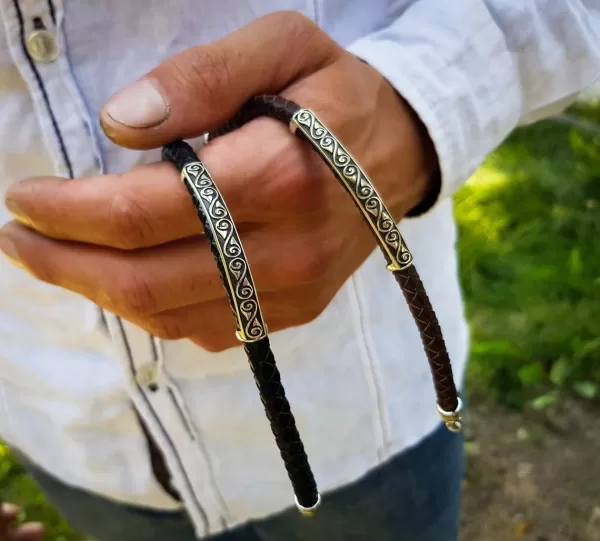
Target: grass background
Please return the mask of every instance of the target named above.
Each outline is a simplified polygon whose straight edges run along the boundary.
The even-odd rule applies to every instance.
[[[600,130],[592,127],[600,124],[600,106],[580,105],[569,111],[570,119],[583,119],[593,129],[583,130],[565,121],[549,120],[516,131],[485,163],[456,196],[456,213],[460,231],[459,248],[462,278],[473,340],[472,356],[468,371],[469,394],[473,400],[485,399],[518,409],[530,404],[533,408],[544,408],[559,400],[564,393],[575,393],[594,402],[600,396]],[[48,505],[33,483],[0,444],[0,498],[21,504],[28,519],[45,522],[49,541],[75,541],[79,539]]]
[[[468,375],[471,395],[486,393],[506,405],[520,407],[530,401],[534,407],[544,407],[559,399],[562,392],[574,392],[588,400],[598,397],[600,384],[600,134],[579,130],[570,124],[549,120],[515,132],[486,162],[455,198],[461,237],[459,247],[462,280],[473,337],[472,352]],[[581,106],[571,111],[572,118],[596,119],[600,127],[600,107]]]

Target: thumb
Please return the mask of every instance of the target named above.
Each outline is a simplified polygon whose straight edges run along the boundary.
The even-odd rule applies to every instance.
[[[100,114],[100,122],[107,137],[120,146],[137,149],[156,148],[177,139],[187,139],[201,135],[218,127],[233,117],[246,101],[255,95],[266,93],[278,93],[295,81],[332,63],[343,50],[310,20],[297,12],[277,12],[258,19],[220,40],[188,49],[167,60],[132,85],[118,92],[106,103]]]

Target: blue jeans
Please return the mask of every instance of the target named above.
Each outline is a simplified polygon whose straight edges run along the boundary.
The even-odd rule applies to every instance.
[[[251,523],[211,538],[211,541],[456,541],[458,537],[462,478],[464,470],[463,438],[440,427],[416,446],[394,457],[356,482],[324,495],[322,506],[314,517],[304,518],[293,507],[268,518]],[[162,512],[126,506],[83,491],[68,487],[24,460],[26,467],[50,499],[73,527],[99,541],[195,541],[194,531],[184,512]]]

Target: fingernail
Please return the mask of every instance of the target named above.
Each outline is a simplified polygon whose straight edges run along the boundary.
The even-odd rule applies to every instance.
[[[41,536],[44,532],[44,524],[37,522],[31,522],[22,525],[18,527],[17,531],[18,537],[33,536]]]
[[[5,199],[5,205],[6,207],[15,219],[22,224],[30,228],[33,228],[33,223],[25,214],[20,207],[14,200],[10,199]]]
[[[16,515],[20,512],[20,508],[16,505],[9,503],[5,502],[3,503],[2,503],[0,512],[4,515]]]
[[[19,254],[13,242],[6,236],[0,233],[0,250],[8,260],[15,265],[21,268],[25,268],[21,261]]]
[[[115,121],[126,126],[134,128],[146,128],[154,126],[164,121],[167,117],[169,113],[169,108],[167,103],[161,94],[149,79],[141,79],[132,85],[116,93],[108,102],[105,110],[109,117]]]

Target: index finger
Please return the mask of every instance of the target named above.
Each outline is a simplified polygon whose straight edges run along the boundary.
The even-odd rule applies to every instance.
[[[28,179],[10,188],[6,195],[6,205],[18,221],[48,237],[124,249],[143,248],[162,244],[202,233],[202,226],[194,206],[176,168],[166,162],[136,167],[127,173],[72,180],[50,177]],[[201,156],[219,189],[240,231],[246,230],[255,225],[288,216],[290,205],[298,205],[298,191],[288,177],[319,162],[291,135],[286,127],[270,119],[258,119],[212,142],[201,151]],[[302,167],[292,166],[297,161]]]
[[[5,198],[7,208],[19,222],[49,237],[127,249],[138,248],[170,241],[202,233],[202,229],[186,191],[180,182],[178,172],[168,164],[161,163],[138,167],[124,174],[113,174],[75,180],[53,177],[37,177],[26,180],[9,189]]]

